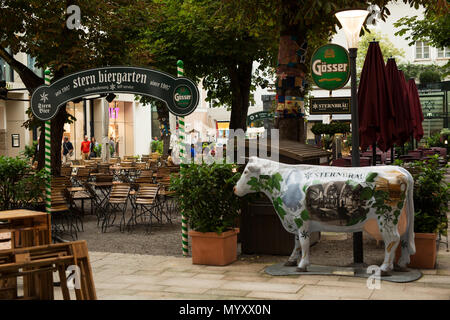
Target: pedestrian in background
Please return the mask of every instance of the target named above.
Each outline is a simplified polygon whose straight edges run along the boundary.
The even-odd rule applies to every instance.
[[[90,149],[90,144],[91,144],[89,140],[88,141],[88,136],[85,136],[84,139],[84,141],[82,141],[81,146],[82,159],[84,160],[88,160],[89,159]]]
[[[97,157],[96,151],[94,150],[97,146],[98,148],[98,143],[95,138],[96,137],[91,137],[90,152],[90,158],[91,158]]]
[[[62,153],[63,151],[63,164],[66,164],[70,159],[73,154],[73,150],[74,150],[72,143],[70,142],[68,136],[64,137],[63,148]]]

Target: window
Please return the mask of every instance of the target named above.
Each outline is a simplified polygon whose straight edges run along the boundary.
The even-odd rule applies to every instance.
[[[416,43],[416,59],[429,59],[430,57],[430,52],[429,54],[430,48],[428,42],[418,41]]]
[[[0,58],[0,80],[4,80],[8,82],[13,82],[14,80],[14,72],[10,65],[6,63],[3,59]],[[11,53],[10,49],[6,49],[7,53]]]
[[[440,58],[450,58],[450,47],[446,47],[444,48],[439,48],[437,53],[437,57]]]
[[[28,68],[34,72],[37,75],[41,77],[45,76],[44,75],[42,68],[40,68],[36,67],[36,61],[35,57],[31,57],[30,55],[27,55],[27,64]]]

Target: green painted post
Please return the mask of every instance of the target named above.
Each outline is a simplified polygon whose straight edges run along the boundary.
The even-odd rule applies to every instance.
[[[178,134],[179,152],[180,166],[184,166],[185,156],[185,148],[184,144],[185,138],[185,124],[184,117],[178,117]],[[187,221],[182,211],[181,213],[182,225],[182,246],[183,256],[186,257],[188,256],[188,230]],[[184,77],[184,64],[182,60],[177,60],[177,77]]]
[[[47,120],[45,123],[44,133],[45,139],[45,171],[48,175],[48,179],[46,185],[46,212],[50,215],[51,203],[51,120]],[[51,79],[51,71],[47,68],[44,73],[45,73],[44,79],[46,85],[50,85]]]

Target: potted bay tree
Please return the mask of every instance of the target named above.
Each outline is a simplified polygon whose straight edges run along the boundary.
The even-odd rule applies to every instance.
[[[194,164],[182,165],[179,176],[172,179],[170,189],[175,192],[180,210],[187,220],[190,229],[189,234],[192,246],[192,264],[216,265],[220,266],[229,264],[237,260],[237,230],[235,226],[240,207],[240,199],[234,195],[233,188],[240,176],[235,164],[220,164],[216,163],[210,164]]]
[[[447,212],[450,199],[450,186],[444,179],[447,166],[443,167],[439,167],[439,163],[438,154],[423,161],[417,161],[405,168],[409,170],[413,176],[414,180],[414,206],[415,216],[414,223],[416,254],[411,257],[410,267],[424,269],[431,269],[435,268],[437,256],[438,244],[437,239],[439,234],[446,235],[448,226]]]

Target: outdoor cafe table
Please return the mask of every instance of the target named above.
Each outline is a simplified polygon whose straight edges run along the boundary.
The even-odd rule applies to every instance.
[[[18,246],[25,247],[35,246],[47,244],[51,243],[51,220],[50,215],[45,212],[36,211],[21,209],[16,210],[0,211],[0,233],[11,233],[11,247],[14,248]]]
[[[132,166],[119,166],[115,165],[110,167],[110,170],[113,170],[114,174],[114,179],[120,179],[119,175],[121,174],[130,175],[131,172],[136,172],[137,168]]]
[[[0,233],[11,233],[11,249],[22,247],[22,248],[50,244],[51,242],[51,216],[45,212],[20,209],[16,210],[0,211]],[[40,274],[40,283],[35,283],[32,274],[24,275],[23,280],[25,296],[32,296],[38,286],[51,286],[53,279],[52,271],[48,271]],[[9,291],[17,292],[17,279],[14,277],[8,277],[4,278],[0,278],[0,299],[11,299],[12,297],[7,295]],[[30,271],[24,267],[25,272]]]

